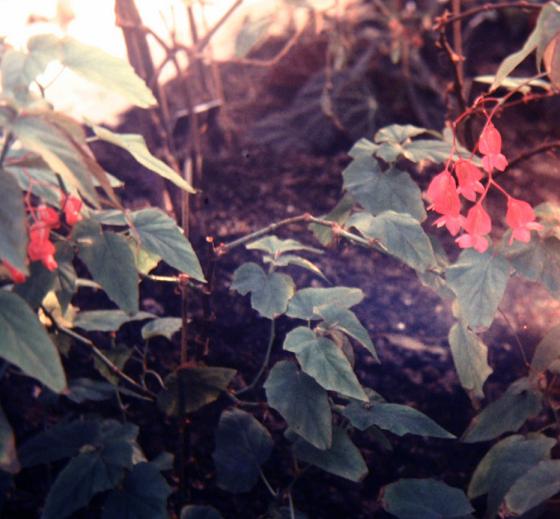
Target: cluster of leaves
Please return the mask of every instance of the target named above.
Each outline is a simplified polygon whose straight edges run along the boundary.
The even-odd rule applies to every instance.
[[[161,318],[139,310],[139,282],[162,260],[195,281],[204,282],[204,275],[194,251],[175,221],[161,210],[153,208],[125,212],[115,192],[122,184],[101,168],[87,144],[95,137],[127,150],[142,164],[190,193],[195,190],[172,169],[150,153],[140,135],[120,135],[90,124],[92,137],[87,137],[82,124],[57,111],[43,98],[44,89],[40,84],[41,75],[51,62],[57,62],[89,80],[120,93],[137,106],[148,107],[156,103],[151,92],[128,64],[72,39],[43,35],[31,38],[25,51],[4,47],[1,57],[2,89],[0,100],[0,122],[3,141],[0,174],[0,256],[4,281],[0,294],[0,357],[52,391],[77,402],[108,399],[121,394],[139,398],[143,394],[117,387],[118,379],[109,367],[124,366],[133,350],[117,351],[93,349],[97,352],[96,366],[108,382],[67,378],[59,351],[65,351],[65,337],[77,337],[89,344],[76,330],[115,330],[129,320],[150,320],[141,333],[146,340],[157,335],[169,336],[181,326],[179,318]],[[30,440],[16,452],[13,434],[4,412],[0,408],[0,469],[16,474],[21,468],[71,458],[49,491],[42,517],[62,518],[87,505],[96,494],[108,491],[102,517],[167,517],[166,503],[170,490],[159,470],[170,470],[169,463],[147,462],[136,441],[137,427],[116,422],[80,421],[56,426]],[[71,303],[79,290],[102,290],[119,309],[81,312]],[[76,261],[89,271],[91,279],[78,277]]]
[[[508,239],[483,253],[467,249],[452,264],[435,237],[427,235],[421,224],[427,218],[421,192],[408,172],[399,167],[403,159],[414,163],[425,159],[443,163],[453,153],[465,157],[463,150],[452,152],[452,144],[442,139],[414,139],[428,131],[419,127],[394,125],[380,130],[371,141],[362,138],[350,151],[353,160],[343,173],[346,194],[340,204],[324,218],[339,225],[338,234],[347,238],[365,238],[371,247],[395,257],[416,271],[421,281],[435,290],[452,305],[457,321],[449,331],[449,344],[461,383],[474,399],[484,398],[483,385],[492,371],[487,360],[487,348],[480,335],[493,321],[510,276],[517,274],[541,281],[556,298],[559,271],[558,226],[560,222],[559,209],[546,203],[536,209],[542,223],[526,243],[509,244]],[[297,364],[282,359],[273,366],[264,385],[268,404],[282,416],[288,427],[286,434],[296,459],[353,481],[361,480],[367,470],[362,458],[350,439],[350,429],[374,431],[381,438],[384,430],[400,436],[407,433],[444,438],[455,437],[413,408],[388,403],[370,388],[362,387],[353,372],[354,354],[349,344],[350,338],[379,360],[366,330],[350,309],[364,298],[361,290],[341,287],[295,289],[291,277],[276,270],[289,264],[298,264],[321,276],[319,270],[294,252],[318,252],[297,242],[269,236],[246,245],[250,249],[263,251],[268,273],[256,263],[245,263],[235,273],[231,287],[243,294],[251,294],[251,306],[263,317],[273,320],[282,314],[306,322],[286,334],[283,350],[296,354]],[[530,375],[513,383],[503,396],[490,404],[475,418],[460,440],[469,443],[493,440],[508,432],[517,432],[528,419],[540,413],[543,405],[543,388],[538,382],[545,372],[557,365],[560,352],[550,341],[557,331],[553,330],[537,348]],[[466,516],[473,510],[465,494],[436,480],[402,480],[385,488],[382,501],[387,510],[401,518],[415,517],[420,506],[432,511],[434,517]],[[520,505],[515,494],[525,483],[536,489],[531,481],[522,479],[513,487],[518,478],[533,477],[526,474],[537,462],[511,477],[511,487],[501,486],[503,481],[487,479],[483,490],[479,490],[482,467],[490,461],[486,457],[473,477],[468,497],[490,493],[489,517],[503,501],[515,512],[527,510],[558,491],[557,485],[549,485],[547,493],[540,493]],[[234,466],[248,467],[241,451],[254,453],[256,445],[269,444],[263,440],[263,428],[255,423],[255,436],[249,441],[253,448],[223,453],[218,431],[216,456],[219,483],[230,491],[247,491],[258,479],[260,466],[268,456],[263,455],[254,461],[254,469],[246,485],[239,487],[242,478]],[[335,238],[331,229],[314,225],[313,229],[321,242],[326,243]],[[541,441],[549,447],[539,460],[550,459],[550,447],[555,441],[540,435]],[[504,468],[501,461],[492,470],[501,475]],[[236,461],[228,465],[218,462],[222,458]],[[547,272],[546,276],[533,275],[534,271]],[[544,249],[552,252],[543,259]]]

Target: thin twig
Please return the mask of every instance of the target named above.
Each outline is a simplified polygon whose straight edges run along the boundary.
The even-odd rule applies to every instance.
[[[152,36],[157,43],[162,47],[166,54],[171,54],[172,50],[168,44],[154,31],[150,28],[142,24],[138,24],[133,22],[127,21],[117,18],[115,25],[122,29],[131,29],[143,32],[148,35]]]
[[[236,392],[235,396],[237,396],[250,391],[255,388],[259,381],[261,377],[268,367],[275,338],[275,319],[271,319],[268,342],[265,357],[258,372],[255,376],[252,382],[247,386]]]
[[[455,19],[452,26],[453,30],[453,41],[454,53],[458,56],[457,67],[457,73],[460,84],[462,88],[464,84],[464,73],[462,35],[461,20],[460,16],[461,12],[461,0],[452,0],[452,12]]]
[[[528,159],[533,156],[553,149],[560,148],[560,140],[555,140],[557,141],[546,142],[539,145],[535,147],[520,154],[510,161],[505,171],[517,166],[521,162]]]
[[[48,310],[42,307],[43,312],[45,313],[50,320],[57,331],[74,339],[78,342],[89,347],[95,356],[115,375],[133,387],[138,391],[154,400],[156,399],[156,395],[130,377],[119,368],[89,339],[67,328],[58,322]]]
[[[295,32],[285,44],[283,48],[272,58],[267,60],[263,60],[247,58],[244,58],[229,60],[239,64],[261,67],[272,67],[281,61],[298,42],[305,31],[305,25],[304,25]]]
[[[370,248],[378,248],[384,251],[384,248],[379,241],[372,239],[367,239],[345,230],[341,228],[338,223],[331,221],[314,217],[308,213],[293,217],[287,218],[271,224],[254,232],[237,239],[231,242],[219,245],[216,249],[218,254],[224,254],[237,247],[245,244],[272,232],[281,227],[297,223],[313,223],[331,228],[334,233],[355,243]]]
[[[272,497],[276,498],[278,497],[278,493],[273,489],[271,485],[268,481],[263,471],[259,467],[259,473],[262,480],[269,492],[271,493]]]
[[[289,492],[288,493],[288,501],[290,513],[290,519],[296,519],[295,510],[294,508],[292,495],[291,491]]]
[[[537,4],[528,2],[521,0],[523,1],[509,2],[489,3],[469,9],[457,15],[452,15],[448,10],[441,16],[436,19],[433,28],[435,30],[439,30],[443,27],[458,20],[470,17],[482,12],[512,8],[526,9],[531,10],[541,10],[544,4]]]
[[[0,154],[0,166],[2,166],[10,148],[14,140],[13,134],[9,131],[5,136],[3,141],[2,148]]]
[[[180,362],[182,366],[188,362],[188,323],[188,283],[189,277],[185,274],[181,274],[180,279],[179,287],[181,298],[181,337]]]
[[[256,407],[261,407],[266,404],[263,402],[257,402],[242,400],[238,398],[233,394],[228,391],[224,393],[234,404],[239,406]]]
[[[463,91],[463,84],[459,69],[459,64],[462,60],[462,56],[459,56],[451,47],[447,38],[444,30],[440,31],[439,42],[441,47],[444,51],[452,67],[453,75],[453,83],[455,95],[459,104],[460,112],[462,113],[466,111],[467,107]]]
[[[243,0],[237,0],[232,5],[207,33],[202,37],[194,48],[195,53],[199,53],[209,44],[211,40],[214,35],[220,28],[230,17],[233,13],[243,2]]]
[[[525,351],[518,335],[510,320],[502,309],[499,309],[499,312],[502,317],[513,335],[516,343],[521,354],[525,367],[529,368],[530,364],[526,355]]]

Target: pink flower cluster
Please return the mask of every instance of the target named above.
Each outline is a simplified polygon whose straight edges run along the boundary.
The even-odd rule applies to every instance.
[[[33,219],[33,223],[29,226],[28,234],[29,240],[27,248],[27,256],[30,262],[41,261],[46,268],[50,271],[54,271],[58,266],[55,257],[55,246],[50,239],[51,230],[56,229],[60,227],[60,220],[59,213],[54,209],[44,204],[41,204],[35,208],[27,200],[27,210]],[[66,222],[71,227],[81,220],[82,201],[75,196],[71,195],[67,196],[63,195],[61,204]],[[3,260],[3,265],[8,271],[14,283],[19,284],[25,282],[26,276],[7,261]]]
[[[479,138],[478,149],[482,156],[482,166],[486,174],[470,160],[460,159],[454,163],[450,160],[443,171],[433,178],[426,193],[431,203],[429,209],[441,215],[434,223],[439,227],[445,226],[452,236],[457,236],[462,229],[462,234],[455,239],[460,248],[473,248],[483,254],[489,246],[488,236],[492,229],[492,221],[483,204],[490,187],[494,185],[507,199],[506,223],[512,230],[510,244],[514,241],[530,242],[530,230],[539,230],[543,227],[536,222],[534,210],[527,202],[511,197],[493,178],[493,170],[504,171],[509,163],[501,151],[502,139],[500,133],[489,120]],[[462,202],[460,197],[475,203],[469,209],[465,217],[462,213]],[[486,186],[482,183],[486,175]]]

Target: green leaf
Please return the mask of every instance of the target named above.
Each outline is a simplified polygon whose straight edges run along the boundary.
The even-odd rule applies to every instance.
[[[539,435],[526,438],[520,435],[512,435],[495,444],[487,453],[478,465],[471,479],[467,493],[472,500],[487,493],[487,508],[485,517],[489,519],[495,517],[504,498],[515,481],[542,460],[550,458],[550,451],[556,443],[554,439]]]
[[[0,289],[0,356],[18,367],[28,375],[35,378],[57,393],[62,392],[66,386],[66,379],[58,351],[30,307],[17,295]]]
[[[492,91],[499,87],[511,72],[519,65],[538,47],[539,36],[538,32],[539,28],[537,24],[537,27],[530,35],[520,50],[507,56],[500,65],[495,75],[494,80],[489,90]]]
[[[443,163],[447,161],[452,154],[453,146],[449,143],[444,141],[432,139],[418,139],[408,144],[404,147],[403,156],[410,161],[417,163],[421,161],[430,161],[436,163]],[[459,153],[456,153],[452,156],[457,157],[457,155],[463,156],[468,159],[469,155],[469,152],[465,153],[459,149]]]
[[[165,519],[169,517],[167,511],[167,499],[171,492],[171,489],[156,466],[151,463],[142,462],[135,465],[124,481],[121,488],[110,493],[106,500],[101,519]]]
[[[122,370],[130,358],[133,352],[133,348],[128,347],[123,344],[118,344],[117,346],[107,350],[103,350],[104,355],[117,367]],[[120,379],[108,366],[97,357],[94,357],[94,365],[99,374],[101,375],[114,386],[118,386]],[[122,394],[124,388],[120,387],[119,390]]]
[[[367,402],[368,399],[357,378],[347,358],[334,342],[324,337],[318,337],[311,329],[304,327],[298,327],[287,334],[283,346],[285,350],[295,353],[303,371],[312,377],[325,389],[335,391],[343,395]]]
[[[79,250],[78,254],[80,258],[86,265],[94,280],[100,284],[108,295],[121,309],[130,314],[137,314],[139,305],[138,282],[138,276],[136,272],[134,256],[125,237],[109,231],[103,231],[99,225],[91,221],[85,220],[75,226],[73,236],[77,242]]]
[[[351,158],[355,159],[362,156],[373,156],[379,148],[379,145],[374,143],[366,138],[361,138],[357,141],[356,141],[348,153]]]
[[[71,460],[60,473],[49,491],[43,512],[42,519],[63,519],[70,516],[76,511],[88,505],[94,495],[113,488],[118,485],[124,476],[124,468],[129,464],[123,465],[118,458],[114,464],[112,458],[105,459],[100,451],[80,454]]]
[[[154,337],[162,336],[171,341],[174,334],[180,331],[182,326],[182,319],[175,317],[166,317],[164,318],[158,318],[151,321],[143,326],[141,333],[144,340],[148,340]]]
[[[535,50],[538,50],[537,59],[537,66],[540,63],[544,49],[549,42],[560,30],[560,13],[557,6],[554,2],[550,2],[543,6],[536,24],[535,28],[526,41],[521,49],[505,58],[500,65],[496,73],[494,81],[489,91],[491,91],[499,87],[505,78]]]
[[[167,414],[171,416],[193,412],[215,401],[219,396],[221,392],[225,391],[236,373],[234,369],[217,367],[181,367],[177,372],[170,375],[166,378],[166,389],[158,394],[157,401],[159,407]],[[184,393],[184,410],[179,407],[181,388]]]
[[[84,44],[67,36],[62,39],[62,64],[89,81],[97,84],[109,91],[119,94],[132,104],[141,108],[148,108],[154,106],[157,102],[151,91],[140,77],[136,75],[131,65],[125,60],[113,56],[97,48]]]
[[[470,331],[461,323],[455,323],[450,331],[448,340],[450,345],[454,363],[462,386],[468,392],[479,398],[484,398],[483,385],[493,370],[488,364],[488,350],[486,346],[478,336]]]
[[[171,266],[197,280],[204,283],[205,279],[198,259],[190,243],[175,222],[161,210],[154,208],[148,208],[132,213],[132,221],[141,240],[141,246],[148,251],[158,255]]]
[[[95,431],[92,443],[84,444],[80,449],[80,454],[71,460],[59,474],[48,494],[42,519],[63,519],[71,515],[75,511],[87,505],[95,494],[113,488],[121,482],[127,469],[132,469],[134,447],[138,448],[135,441],[139,428],[130,424],[123,424],[110,420],[94,423]],[[70,440],[74,447],[77,442]]]
[[[0,260],[6,260],[10,263],[17,269],[26,274],[28,271],[26,263],[27,253],[27,235],[26,220],[23,199],[23,194],[17,182],[14,177],[0,167],[0,184],[2,188],[0,191]]]
[[[246,15],[243,20],[239,31],[235,39],[235,43],[234,47],[235,51],[235,56],[238,58],[243,58],[247,56],[251,50],[267,33],[270,27],[274,21],[274,17],[269,14],[260,15],[260,16],[253,14],[253,16],[249,15]]]
[[[144,312],[139,312],[133,315],[130,315],[121,310],[94,310],[92,311],[83,311],[79,312],[74,321],[74,327],[80,328],[86,331],[115,332],[123,325],[129,322],[150,319],[154,319],[156,316],[150,313]]]
[[[474,510],[469,501],[462,490],[433,479],[402,479],[383,488],[382,501],[383,509],[401,519],[462,519],[469,517]]]
[[[366,213],[355,213],[347,223],[348,227],[354,227],[367,238],[378,240],[387,252],[399,259],[412,268],[418,271],[423,272],[430,268],[436,266],[436,260],[430,240],[417,220],[406,214],[388,211],[374,217]]]
[[[326,391],[309,376],[298,370],[294,363],[286,361],[280,361],[273,366],[264,385],[268,403],[272,408],[279,412],[292,430],[319,449],[328,449],[332,443],[332,419],[331,412]]]
[[[76,422],[58,424],[34,436],[22,445],[19,450],[20,459],[23,467],[29,467],[45,463],[49,463],[77,455],[84,445],[97,443],[100,436],[100,422],[88,421],[74,421]]]
[[[129,238],[129,243],[135,258],[136,268],[138,272],[142,275],[146,276],[153,270],[154,270],[162,259],[159,255],[153,253],[141,247],[135,242],[133,238]]]
[[[273,319],[285,312],[288,306],[288,302],[294,293],[295,289],[294,283],[291,277],[277,272],[267,273],[256,263],[249,262],[242,265],[234,272],[231,288],[244,295],[251,293],[251,305],[260,315],[269,319]]]
[[[114,133],[107,129],[93,125],[91,127],[98,138],[124,149],[132,155],[136,161],[149,170],[166,179],[185,191],[189,193],[196,193],[195,189],[173,169],[164,162],[151,154],[142,135],[132,134],[120,134]]]
[[[234,493],[249,492],[258,481],[261,467],[268,459],[272,451],[273,441],[267,429],[250,414],[238,409],[224,411],[221,415],[216,435],[214,452],[212,456],[217,470],[217,485],[224,490]]]
[[[15,177],[22,191],[30,191],[45,202],[54,207],[60,207],[60,187],[57,181],[55,174],[41,158],[33,154],[27,161],[21,154],[19,149],[18,153],[12,152],[8,153],[4,165],[6,171]],[[35,162],[40,163],[35,166]]]
[[[364,402],[352,401],[347,405],[340,409],[341,414],[349,420],[352,426],[362,431],[365,431],[371,428],[378,430],[380,434],[384,435],[379,429],[371,424],[371,419],[370,412],[373,404],[386,402],[382,396],[370,388],[365,388],[366,393],[368,396],[369,402],[365,403]]]
[[[426,133],[430,133],[430,131],[424,128],[408,124],[406,125],[393,124],[380,129],[375,135],[373,140],[377,143],[397,143],[401,144],[419,135]]]
[[[527,419],[540,413],[542,406],[542,395],[530,387],[528,379],[522,378],[512,384],[502,396],[484,408],[484,410],[474,418],[462,437],[462,441],[466,443],[482,442],[496,438],[506,432],[515,432],[524,424]]]
[[[290,265],[294,265],[307,270],[313,273],[328,282],[328,280],[317,266],[309,260],[300,256],[292,254],[285,254],[276,258],[274,257],[265,255],[262,260],[265,264],[269,263],[273,265],[277,268],[286,267]]]
[[[29,87],[30,80],[26,76],[25,71],[26,57],[26,53],[10,48],[3,50],[2,55],[1,69],[2,89],[7,98],[12,98],[20,104],[26,104],[30,102]],[[4,121],[2,121],[2,126],[4,126]]]
[[[344,408],[343,414],[357,427],[361,430],[366,430],[373,426],[377,426],[381,429],[389,431],[399,436],[403,436],[407,434],[413,434],[421,436],[440,438],[455,438],[455,436],[441,427],[429,417],[413,408],[404,405],[380,402],[376,402],[370,405],[363,405],[357,402],[353,402]]]
[[[181,510],[180,519],[223,519],[223,517],[215,508],[208,506],[204,506],[188,505]]]
[[[84,446],[94,446],[98,449],[106,449],[110,456],[118,456],[124,459],[132,458],[133,448],[138,432],[138,427],[128,423],[122,424],[114,420],[106,420],[102,421],[76,421],[69,423],[61,423],[33,437],[22,446],[19,451],[22,466],[28,467],[44,463],[48,463],[73,456],[84,450],[89,450]]]
[[[321,219],[337,223],[341,226],[345,224],[351,213],[351,211],[354,205],[354,201],[350,194],[346,193],[343,197],[337,204],[328,214],[321,216]],[[332,243],[334,237],[331,229],[327,226],[315,224],[310,224],[309,229],[314,233],[315,238],[325,247]]]
[[[510,489],[505,498],[505,503],[508,511],[517,516],[521,515],[556,495],[560,490],[560,460],[547,460],[540,462],[517,480]]]
[[[325,305],[335,305],[346,309],[360,303],[364,299],[364,294],[362,290],[357,288],[341,287],[334,287],[330,288],[307,288],[298,290],[289,303],[286,315],[293,318],[297,318],[305,320],[314,320],[321,319],[321,315],[317,313],[317,309]]]
[[[332,443],[331,447],[326,450],[321,450],[310,444],[301,438],[297,440],[293,446],[293,450],[296,457],[303,462],[311,464],[325,471],[354,482],[360,482],[368,473],[368,468],[358,448],[354,445],[346,432],[338,427],[334,427],[333,432]]]
[[[417,275],[421,283],[435,291],[441,298],[447,301],[455,301],[455,295],[446,282],[442,274],[449,265],[449,258],[439,239],[432,235],[429,235],[436,261],[435,269],[424,272],[417,272]]]
[[[72,135],[54,119],[50,119],[41,115],[20,115],[9,128],[27,149],[37,154],[47,163],[50,168],[61,176],[64,181],[72,188],[79,191],[93,206],[98,207],[98,199],[92,178],[93,174],[91,163],[86,160],[85,154],[74,141]]]
[[[98,402],[113,399],[116,395],[116,391],[123,395],[139,398],[146,398],[141,395],[123,387],[119,388],[116,387],[119,379],[113,375],[113,379],[108,382],[101,381],[88,378],[80,378],[74,379],[69,382],[68,392],[64,395],[69,399],[78,404],[89,401]],[[127,357],[124,362],[130,357],[130,350],[126,350],[129,352]],[[110,375],[111,373],[107,368],[107,371]]]
[[[324,319],[324,325],[328,328],[333,328],[342,332],[354,339],[368,351],[378,363],[379,361],[377,353],[367,331],[352,311],[335,305],[326,304],[317,308],[315,311]]]
[[[58,267],[55,272],[54,288],[57,299],[63,313],[66,313],[69,305],[77,289],[76,283],[77,279],[77,275],[73,265],[74,254],[74,250],[69,241],[62,241],[56,244],[56,251],[55,258],[58,264]]]
[[[269,235],[247,244],[246,247],[249,250],[259,250],[267,253],[273,256],[279,256],[287,252],[302,251],[319,254],[323,254],[321,250],[305,245],[298,241],[293,239],[280,239],[274,235]]]
[[[370,214],[377,215],[388,210],[408,214],[418,221],[422,221],[427,217],[420,189],[407,172],[392,168],[386,171],[382,171],[377,160],[369,156],[360,156],[352,161],[348,167],[343,171],[344,187]]]
[[[481,254],[473,250],[469,249],[461,253],[457,262],[446,270],[446,276],[448,284],[457,296],[462,316],[471,328],[488,327],[492,322],[505,290],[510,273],[510,263],[503,257],[490,251]]]
[[[19,472],[20,466],[17,456],[14,433],[1,406],[0,408],[0,470],[13,474]]]
[[[32,309],[37,310],[47,294],[54,286],[56,279],[56,273],[49,270],[40,262],[36,261],[30,264],[29,269],[29,275],[25,282],[14,286],[13,292],[18,295],[26,301]]]
[[[560,240],[554,237],[549,237],[544,239],[533,233],[531,241],[527,244],[519,242],[515,242],[506,252],[507,257],[518,272],[530,280],[540,282],[555,298],[560,298]]]
[[[56,36],[52,34],[39,34],[28,39],[27,46],[28,51],[24,68],[24,78],[27,84],[29,84],[45,71],[47,67],[51,62],[61,58],[60,52],[61,50],[60,43],[60,39]]]
[[[553,363],[560,359],[560,325],[557,325],[549,331],[536,347],[530,367],[530,375],[531,379],[534,379],[551,367]]]

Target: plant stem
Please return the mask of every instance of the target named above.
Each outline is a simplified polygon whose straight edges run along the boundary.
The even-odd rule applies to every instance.
[[[524,363],[527,368],[529,368],[530,364],[527,357],[520,339],[511,322],[503,310],[499,309],[500,314],[513,335],[516,343],[520,352]]]
[[[557,141],[546,142],[539,145],[535,147],[520,154],[516,157],[510,161],[505,171],[506,171],[516,166],[521,162],[537,154],[548,151],[553,149],[560,148],[560,140],[555,140]]]
[[[261,229],[225,244],[220,244],[217,249],[218,254],[224,254],[228,252],[232,249],[254,240],[284,226],[297,223],[312,223],[330,228],[334,233],[355,243],[370,248],[378,248],[385,251],[385,249],[380,242],[374,239],[367,239],[345,230],[336,222],[315,217],[308,213],[284,219],[273,223]]]
[[[295,513],[291,491],[289,491],[288,494],[288,501],[290,513],[290,517],[291,519],[295,519]]]
[[[52,322],[55,329],[61,333],[74,339],[78,342],[89,347],[94,355],[109,368],[110,371],[124,381],[146,396],[150,397],[151,400],[155,400],[156,395],[130,377],[119,368],[89,339],[69,329],[58,323],[51,313],[43,307],[42,309]]]
[[[511,2],[487,3],[486,4],[472,8],[456,15],[450,15],[449,10],[435,20],[434,30],[439,30],[446,25],[475,15],[481,12],[506,9],[511,8],[515,8],[533,10],[541,10],[544,4],[539,4],[523,1]]]
[[[263,406],[263,402],[257,402],[241,400],[231,393],[226,391],[225,394],[233,403],[239,406],[255,407],[259,407]]]
[[[5,136],[3,141],[2,148],[0,154],[0,166],[2,166],[10,148],[10,147],[14,140],[13,134],[9,131]]]
[[[182,275],[179,280],[179,286],[181,298],[181,328],[180,351],[180,364],[182,365],[188,363],[188,276]]]
[[[277,492],[273,489],[271,485],[267,479],[262,469],[259,469],[259,473],[262,480],[268,490],[274,498],[277,498],[278,496]]]
[[[275,337],[275,319],[271,319],[270,329],[268,343],[266,352],[265,357],[261,366],[258,372],[251,383],[247,386],[238,391],[234,396],[237,396],[246,392],[250,391],[255,388],[258,382],[263,374],[267,368],[270,361],[270,358]]]

